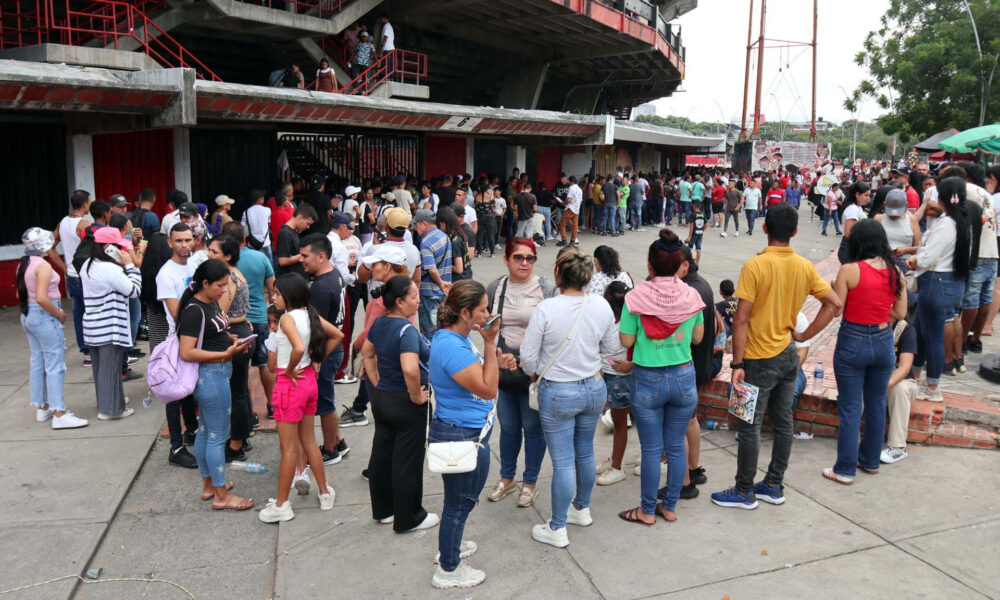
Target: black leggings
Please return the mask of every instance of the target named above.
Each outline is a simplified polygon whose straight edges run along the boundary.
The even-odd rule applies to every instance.
[[[251,358],[254,352],[255,339],[250,345],[249,351],[245,353],[238,353],[232,357],[232,374],[230,380],[230,386],[232,403],[230,417],[230,439],[240,441],[248,440],[251,430],[251,423],[252,403],[250,398],[248,381]],[[241,322],[230,325],[230,332],[242,339],[252,334],[252,330],[248,322]]]

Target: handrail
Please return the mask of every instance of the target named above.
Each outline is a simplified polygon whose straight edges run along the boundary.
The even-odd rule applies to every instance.
[[[314,16],[320,18],[327,18],[340,12],[351,0],[236,0],[238,1],[277,10],[286,10],[291,6],[293,13],[309,16]],[[274,4],[280,4],[280,6],[274,6]]]
[[[390,80],[419,85],[421,78],[427,78],[427,54],[406,50],[397,49],[387,52],[366,70],[357,77],[343,86],[341,93],[356,95],[368,95],[385,82]]]
[[[314,40],[327,55],[335,61],[347,72],[348,55],[349,50],[343,39],[338,35],[316,37]]]

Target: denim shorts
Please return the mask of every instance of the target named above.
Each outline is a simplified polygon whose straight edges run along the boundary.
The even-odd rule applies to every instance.
[[[695,234],[692,238],[688,245],[689,248],[694,249],[701,251],[702,247],[702,240],[704,236],[703,234]]]
[[[998,258],[979,258],[976,267],[970,271],[961,308],[967,310],[973,310],[991,304],[993,297],[993,288],[997,273]]]
[[[631,392],[631,379],[630,375],[613,375],[605,373],[603,375],[607,390],[607,399],[612,409],[625,409],[631,406],[630,400]]]
[[[253,352],[251,356],[250,365],[256,367],[266,366],[268,361],[268,351],[263,342],[268,339],[270,333],[267,322],[263,323],[251,323],[252,333],[257,335]]]

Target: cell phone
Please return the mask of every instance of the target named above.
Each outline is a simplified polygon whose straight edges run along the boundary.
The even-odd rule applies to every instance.
[[[491,328],[494,323],[499,319],[501,315],[497,314],[492,317],[485,323],[484,322],[483,326],[480,328],[484,330]]]
[[[139,243],[139,249],[141,253],[144,253],[146,249],[148,244],[148,240],[144,239],[142,239]]]
[[[257,338],[259,334],[252,334],[248,336],[239,340],[239,343],[242,344],[249,342]]]
[[[121,257],[121,253],[117,247],[109,244],[105,248],[105,254],[111,258],[115,261],[120,261]]]

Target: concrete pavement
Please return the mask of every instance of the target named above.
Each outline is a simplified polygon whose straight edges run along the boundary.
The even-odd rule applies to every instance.
[[[910,446],[910,457],[875,476],[859,473],[856,485],[844,488],[822,478],[819,471],[835,460],[835,439],[796,441],[786,481],[788,501],[782,506],[763,505],[752,512],[712,506],[707,494],[733,484],[736,448],[731,431],[704,432],[701,461],[710,477],[699,498],[678,505],[678,522],[643,528],[618,520],[617,513],[638,504],[639,480],[630,473],[640,448],[633,429],[626,455],[628,479],[613,486],[596,488],[593,495],[594,526],[569,529],[571,545],[563,551],[531,541],[529,528],[549,516],[551,465],[545,457],[536,506],[518,510],[512,496],[500,503],[481,502],[469,519],[466,536],[481,548],[468,562],[487,571],[486,583],[470,590],[440,591],[429,587],[438,530],[400,535],[371,521],[367,484],[360,476],[370,453],[372,426],[344,429],[352,453],[326,471],[338,493],[334,511],[319,512],[317,496],[291,497],[297,518],[277,526],[260,524],[255,513],[213,512],[199,498],[198,472],[167,466],[167,440],[157,437],[164,420],[161,404],[141,408],[145,387],[141,380],[126,385],[137,414],[123,421],[97,421],[90,370],[81,365],[68,327],[66,394],[69,407],[92,422],[86,429],[56,432],[34,421],[27,390],[27,345],[12,308],[0,316],[0,414],[7,425],[0,434],[0,500],[7,509],[0,518],[0,530],[11,551],[0,568],[0,591],[100,566],[103,576],[171,580],[198,598],[289,599],[331,597],[386,598],[505,598],[526,595],[541,598],[800,598],[1000,598],[995,552],[1000,545],[1000,506],[994,496],[1000,485],[1000,452]],[[114,582],[86,585],[65,581],[12,594],[11,598],[185,598],[183,591],[161,583]],[[767,243],[762,234],[723,239],[711,228],[706,231],[701,272],[716,288],[722,278],[737,279],[741,263]],[[645,275],[645,250],[655,230],[612,239],[581,235],[586,252],[603,242],[620,249],[625,267],[638,279]],[[238,494],[253,497],[259,510],[276,493],[277,474],[230,473]],[[840,238],[820,237],[806,217],[794,246],[815,262],[829,255]],[[277,468],[277,435],[259,432],[249,459]],[[440,513],[442,498],[441,478],[425,472],[425,507]],[[486,283],[503,272],[500,258],[474,261],[476,278]],[[599,429],[594,443],[598,461],[610,454],[611,436]],[[537,273],[550,275],[556,248],[542,248]],[[498,438],[493,435],[490,484],[498,477]],[[352,400],[357,386],[337,386],[338,403]],[[759,466],[766,470],[770,447],[765,441]],[[986,338],[987,352],[1000,346],[1000,339]]]

